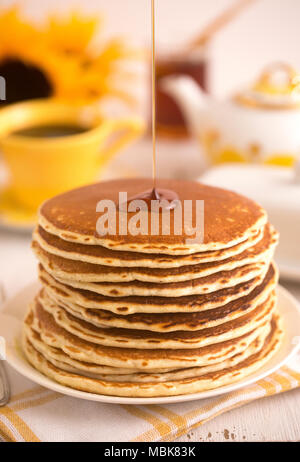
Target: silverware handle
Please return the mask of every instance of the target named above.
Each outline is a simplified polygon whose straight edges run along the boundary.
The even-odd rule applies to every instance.
[[[0,382],[2,383],[3,393],[0,397],[0,406],[4,406],[9,402],[10,398],[10,388],[8,379],[3,362],[3,361],[0,360]]]
[[[10,387],[7,375],[5,370],[4,361],[0,359],[0,380],[2,388],[3,393],[0,396],[0,407],[5,405],[9,402],[10,398]],[[6,300],[4,287],[0,284],[0,303],[2,303]]]

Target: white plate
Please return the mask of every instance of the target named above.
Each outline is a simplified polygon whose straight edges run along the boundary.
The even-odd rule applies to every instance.
[[[74,397],[98,402],[122,404],[163,404],[203,399],[230,392],[251,384],[263,378],[277,370],[290,359],[299,350],[300,344],[300,307],[296,299],[287,291],[281,287],[278,288],[279,306],[279,311],[283,317],[284,323],[285,336],[281,348],[271,360],[258,371],[237,383],[209,391],[193,394],[168,397],[148,398],[135,398],[104,396],[80,391],[58,384],[35,370],[26,360],[22,354],[19,345],[20,335],[22,322],[28,302],[32,300],[38,289],[39,285],[37,282],[26,287],[17,295],[6,303],[3,310],[0,314],[0,335],[6,339],[7,355],[7,362],[16,370],[24,376],[40,385],[60,393]]]

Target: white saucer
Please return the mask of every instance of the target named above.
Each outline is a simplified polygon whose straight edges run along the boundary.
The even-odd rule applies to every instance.
[[[23,233],[27,234],[32,233],[36,222],[37,214],[26,210],[19,204],[15,201],[8,185],[9,181],[9,173],[4,163],[1,158],[1,151],[0,154],[0,230]]]
[[[5,231],[22,233],[23,234],[31,234],[35,226],[37,216],[32,212],[25,211],[19,204],[16,204],[11,198],[11,204],[9,200],[3,201],[2,195],[10,194],[2,187],[0,181],[0,229]],[[5,203],[5,206],[2,204]]]
[[[31,301],[37,292],[39,287],[39,283],[33,283],[25,288],[11,300],[7,301],[3,309],[0,314],[0,336],[4,337],[6,341],[6,350],[7,362],[16,370],[21,374],[36,383],[47,388],[60,393],[74,397],[99,402],[121,404],[165,404],[197,400],[215,396],[233,391],[253,383],[269,375],[284,365],[300,348],[300,307],[296,299],[287,291],[281,287],[278,288],[279,306],[279,311],[283,317],[284,325],[285,335],[281,348],[271,360],[258,371],[254,373],[237,383],[209,391],[193,394],[168,397],[148,398],[135,398],[104,396],[80,391],[58,384],[35,370],[26,360],[22,354],[19,345],[22,321],[29,301]]]
[[[297,262],[293,261],[285,260],[277,258],[276,261],[278,265],[280,276],[282,279],[291,281],[300,282],[300,261]]]

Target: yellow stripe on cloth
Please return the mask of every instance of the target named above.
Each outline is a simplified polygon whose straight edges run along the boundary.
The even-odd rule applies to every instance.
[[[12,396],[10,402],[11,403],[25,399],[29,397],[35,396],[36,394],[40,394],[48,391],[47,389],[41,386],[37,386],[23,392]]]
[[[170,424],[177,426],[177,432],[174,438],[177,438],[188,431],[199,426],[223,413],[264,397],[270,396],[290,390],[300,385],[300,374],[286,366],[276,372],[252,385],[226,395],[218,400],[214,400],[206,406],[195,409],[185,414],[180,415],[161,406],[151,405],[144,407],[168,419]],[[153,431],[150,430],[145,432],[138,437],[133,441],[153,441]],[[168,441],[172,433],[171,429],[165,435],[161,435],[161,441]],[[196,418],[200,418],[199,422],[192,422]]]
[[[27,442],[39,442],[39,439],[21,418],[17,413],[17,412],[45,404],[64,396],[55,392],[51,392],[43,387],[34,387],[34,388],[13,396],[12,399],[12,405],[0,409],[0,417],[1,414],[7,418],[18,433]],[[4,426],[2,430],[5,436],[5,439],[14,437],[13,441],[18,441],[6,425],[2,422],[0,422]],[[22,401],[23,398],[29,398],[42,394],[46,393],[46,396],[39,396],[39,398]]]
[[[283,392],[286,391],[290,390],[292,387],[292,385],[291,380],[290,380],[282,375],[281,376],[280,370],[278,373],[274,373],[271,377],[279,383]]]
[[[241,406],[260,398],[269,396],[279,393],[275,385],[267,380],[268,378],[259,381],[255,384],[246,388],[240,390],[240,391],[231,393],[212,403],[196,410],[191,411],[181,416],[187,420],[186,428],[190,430],[198,427],[199,426],[223,413]],[[292,382],[282,374],[280,369],[278,372],[271,375],[270,378],[279,384],[282,392],[287,391],[294,388]],[[297,380],[299,386],[300,384],[300,374],[286,367],[281,370],[287,373]],[[203,416],[199,421],[189,426],[188,421],[196,417],[196,418],[202,416]],[[176,437],[181,436],[186,433],[186,430],[183,426],[179,431]],[[249,398],[243,399],[243,397],[250,393],[252,396]],[[259,386],[263,389],[264,393],[262,394]],[[213,410],[216,410],[208,416],[209,412]],[[233,398],[236,402],[230,402]],[[207,417],[204,417],[206,413]]]
[[[171,432],[171,428],[170,425],[161,420],[150,413],[142,410],[139,407],[135,406],[126,405],[122,405],[122,409],[123,408],[129,413],[134,416],[139,418],[151,424],[152,426],[161,437],[165,436]],[[140,436],[132,440],[135,441],[142,441],[138,439],[140,438]],[[153,430],[149,432],[153,437]],[[152,442],[155,439],[151,439]]]
[[[16,442],[17,440],[11,431],[0,418],[0,435],[5,441],[6,442]]]
[[[262,379],[256,384],[263,388],[266,392],[267,396],[269,396],[275,394],[276,394],[277,390],[276,391],[276,386],[271,382],[266,379]]]
[[[6,406],[2,408],[0,408],[0,416],[2,415],[6,417],[12,424],[14,427],[24,439],[25,441],[30,442],[37,442],[41,441],[38,438],[29,427],[10,407]]]
[[[300,373],[297,372],[293,370],[286,366],[282,368],[285,372],[295,379],[298,383],[299,386],[300,384]]]
[[[135,441],[171,441],[202,425],[206,422],[228,411],[261,398],[274,395],[300,386],[300,373],[286,366],[267,377],[260,380],[256,383],[243,388],[212,399],[190,403],[188,407],[172,406],[170,410],[169,406],[152,405],[136,406],[125,405],[119,406],[136,419],[133,423],[134,431],[133,436],[138,434],[139,419],[146,423],[145,432],[128,440]],[[36,442],[40,441],[38,437],[21,418],[19,412],[23,416],[22,411],[45,405],[60,398],[64,399],[64,395],[60,394],[39,386],[36,386],[21,393],[14,395],[9,406],[0,408],[0,436],[7,441],[21,441]],[[40,439],[47,440],[47,435],[40,433]],[[189,412],[184,412],[183,409],[189,409]],[[38,428],[35,423],[33,428]],[[48,409],[51,411],[51,404]],[[36,419],[39,416],[34,414]],[[116,441],[118,436],[116,433]]]
[[[214,399],[211,403],[201,407],[201,406],[180,416],[184,424],[180,427],[177,419],[178,428],[176,438],[183,435],[192,428],[195,428],[223,413],[253,401],[253,400],[267,396],[266,390],[259,387],[256,384],[250,387],[238,391],[227,394],[218,399]],[[153,432],[147,430],[133,441],[155,441],[153,438]],[[161,437],[160,441],[170,441],[172,434],[172,430],[171,427],[169,432]],[[193,420],[199,418],[200,420],[194,423]]]
[[[149,409],[152,411],[169,419],[176,427],[177,432],[175,433],[174,438],[178,437],[177,433],[183,429],[187,429],[188,425],[187,419],[185,417],[178,414],[164,407],[156,405],[147,405],[147,409]]]
[[[30,400],[26,402],[22,403],[17,403],[12,406],[11,406],[14,411],[20,411],[38,406],[45,404],[46,404],[64,396],[64,395],[55,392],[51,392],[46,395],[47,396],[40,397],[34,400]]]
[[[245,388],[239,391],[230,393],[224,396],[201,408],[189,412],[184,416],[188,419],[191,419],[197,417],[203,416],[201,421],[204,422],[213,418],[217,416],[225,411],[233,409],[241,405],[241,403],[247,403],[252,401],[252,400],[266,396],[266,392],[258,387],[257,386],[253,387]]]

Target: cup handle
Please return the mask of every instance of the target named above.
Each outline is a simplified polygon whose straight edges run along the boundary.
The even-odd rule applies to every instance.
[[[104,121],[105,127],[102,127],[105,133],[104,139],[106,140],[101,147],[101,151],[99,160],[101,164],[105,163],[115,154],[124,147],[137,138],[142,135],[145,130],[145,122],[140,118],[129,118],[127,119],[123,119],[109,120],[105,122]],[[108,140],[111,136],[113,136],[113,140]]]

